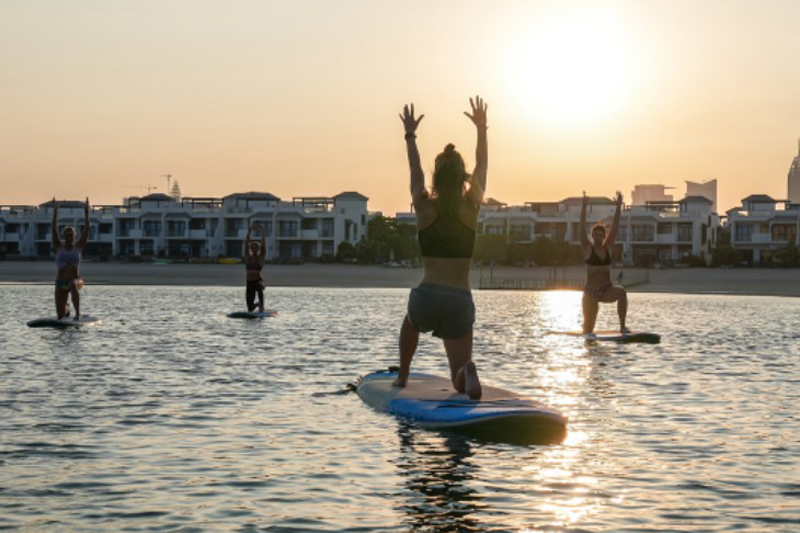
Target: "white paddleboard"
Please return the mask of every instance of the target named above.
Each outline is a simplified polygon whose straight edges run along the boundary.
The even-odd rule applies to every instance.
[[[655,344],[660,343],[660,335],[650,332],[639,331],[633,330],[627,333],[622,333],[617,330],[597,330],[590,334],[585,334],[581,331],[549,332],[552,334],[561,334],[573,336],[583,337],[588,341],[608,341],[630,343],[646,343]]]
[[[66,328],[73,327],[78,328],[92,326],[100,324],[101,320],[99,318],[83,315],[78,321],[71,317],[67,317],[60,319],[53,317],[44,317],[35,319],[27,322],[27,327],[38,328],[44,327],[57,328]]]
[[[375,372],[361,378],[357,384],[356,392],[363,401],[378,411],[393,415],[425,428],[456,431],[487,440],[523,444],[560,442],[566,435],[567,418],[557,410],[508,390],[487,386],[482,387],[483,394],[481,400],[471,400],[467,396],[454,390],[450,379],[421,373],[411,373],[405,388],[399,388],[391,386],[397,376],[397,372]]]
[[[226,315],[230,318],[253,319],[265,318],[274,317],[279,314],[277,310],[266,310],[263,312],[233,312]]]

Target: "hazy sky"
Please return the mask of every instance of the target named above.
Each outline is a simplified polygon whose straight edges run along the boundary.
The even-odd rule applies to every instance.
[[[179,181],[184,195],[217,196],[248,190],[267,191],[282,197],[329,195],[354,189],[370,197],[369,208],[391,214],[408,209],[408,175],[399,110],[410,101],[426,116],[418,133],[424,168],[429,173],[435,155],[450,141],[474,164],[474,128],[464,115],[470,95],[480,94],[489,102],[489,195],[508,203],[556,200],[586,192],[610,196],[619,188],[628,196],[636,183],[665,183],[684,193],[684,180],[719,179],[720,209],[728,209],[749,193],[764,193],[785,199],[787,173],[800,137],[800,0],[690,0],[593,2],[485,0],[284,0],[1,0],[0,17],[0,204],[39,203],[53,197],[117,204],[123,196],[144,194],[149,184],[165,192],[167,172]]]

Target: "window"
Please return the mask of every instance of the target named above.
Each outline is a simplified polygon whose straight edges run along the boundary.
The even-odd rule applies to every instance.
[[[149,237],[155,237],[161,234],[161,221],[143,221],[143,232],[144,236]]]
[[[298,229],[298,221],[279,221],[279,237],[296,237]]]
[[[119,220],[118,231],[118,235],[122,237],[128,237],[131,231],[136,229],[136,220],[131,218],[124,218]],[[122,254],[125,255],[130,255],[128,254]]]
[[[657,230],[659,235],[670,234],[674,233],[673,232],[672,223],[658,223],[658,228]]]
[[[504,230],[503,226],[493,225],[488,225],[484,227],[485,231],[485,234],[492,235],[500,235],[504,234]]]
[[[796,238],[796,233],[797,227],[793,224],[776,224],[772,226],[772,240],[778,242],[795,242]]]
[[[204,230],[205,228],[205,219],[191,219],[189,225],[189,229],[192,230]]]
[[[239,237],[239,234],[244,227],[244,221],[241,219],[227,219],[226,222],[226,237]]]
[[[186,232],[186,221],[168,221],[167,225],[167,229],[168,237],[181,237],[185,236]]]
[[[678,223],[678,235],[677,240],[680,242],[688,242],[692,241],[693,231],[693,223]]]
[[[301,228],[304,230],[316,230],[317,228],[317,219],[309,218],[311,219],[306,219],[302,220],[301,224]]]
[[[530,225],[511,225],[509,229],[510,235],[511,240],[518,241],[531,240],[531,229]]]
[[[322,219],[322,231],[321,238],[334,238],[334,219]]]
[[[99,234],[104,235],[112,234],[113,230],[113,225],[110,223],[103,223],[99,224]]]
[[[632,225],[632,241],[648,242],[652,242],[654,239],[654,233],[655,229],[653,225],[649,224],[645,225]]]
[[[748,224],[736,224],[735,229],[735,241],[749,242],[752,240],[753,226]]]

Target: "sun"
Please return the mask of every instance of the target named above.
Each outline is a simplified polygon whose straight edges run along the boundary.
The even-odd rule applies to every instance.
[[[518,108],[539,121],[548,123],[552,126],[569,129],[594,125],[615,118],[635,95],[637,80],[636,45],[627,35],[621,19],[614,11],[592,10],[551,12],[538,16],[524,32],[513,39],[506,57],[506,83]]]

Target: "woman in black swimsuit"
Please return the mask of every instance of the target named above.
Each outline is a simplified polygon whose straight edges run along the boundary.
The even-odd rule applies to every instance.
[[[405,106],[400,117],[404,125],[406,146],[410,172],[410,189],[415,210],[419,244],[423,261],[423,278],[419,286],[411,291],[406,314],[400,331],[400,369],[394,385],[403,388],[407,383],[411,362],[417,346],[420,332],[430,332],[443,340],[448,359],[454,389],[473,399],[480,399],[482,390],[476,366],[472,360],[473,332],[475,312],[469,280],[469,275],[474,247],[478,215],[486,186],[488,160],[486,103],[479,97],[470,100],[471,112],[464,112],[476,128],[477,139],[475,168],[471,176],[466,172],[464,160],[452,144],[448,144],[443,152],[436,157],[432,180],[432,191],[427,191],[416,140],[416,130],[423,116],[415,117],[413,104]]]
[[[581,247],[587,268],[587,279],[583,294],[583,311],[584,317],[583,332],[586,336],[593,333],[600,303],[610,303],[617,302],[617,307],[620,324],[620,332],[625,333],[629,332],[626,326],[627,302],[627,294],[624,288],[612,284],[611,277],[612,250],[616,239],[620,219],[622,200],[622,194],[617,191],[616,202],[616,208],[611,229],[607,230],[606,226],[599,222],[592,228],[590,241],[586,229],[587,196],[584,192],[581,215],[580,228]]]
[[[266,232],[263,226],[259,225],[251,225],[248,229],[245,244],[246,288],[246,300],[248,312],[252,312],[258,307],[260,313],[264,313],[264,298],[263,293],[264,287],[264,283],[261,272],[265,262],[266,254],[266,241],[265,243]],[[253,228],[258,228],[261,232],[261,237],[260,242],[251,241],[250,235]],[[258,305],[257,307],[255,302],[256,296],[258,297]]]

